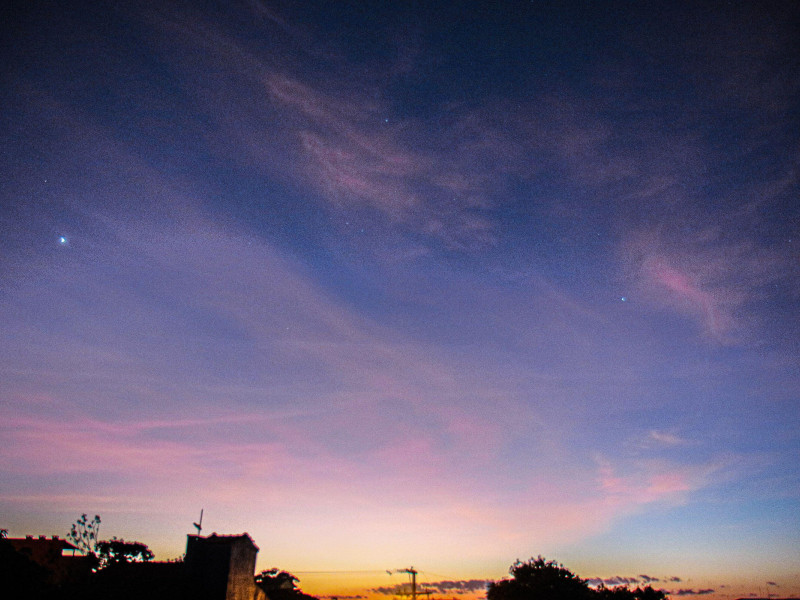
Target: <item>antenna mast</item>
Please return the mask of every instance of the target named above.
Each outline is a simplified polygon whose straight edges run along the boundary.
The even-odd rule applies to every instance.
[[[193,525],[197,530],[198,537],[201,533],[202,529],[203,511],[204,509],[201,508],[201,512],[200,517],[198,522],[193,523]]]

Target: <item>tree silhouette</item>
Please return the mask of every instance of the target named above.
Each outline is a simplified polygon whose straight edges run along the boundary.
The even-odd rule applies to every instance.
[[[132,562],[146,562],[152,560],[154,555],[145,543],[137,542],[127,542],[112,536],[111,540],[102,541],[97,544],[100,560],[103,567],[120,564],[124,564]]]
[[[290,573],[276,568],[271,569],[265,570],[255,576],[255,584],[262,589],[270,600],[317,600],[316,598],[301,591],[297,586],[299,579]]]
[[[513,578],[490,583],[487,592],[487,600],[666,600],[666,594],[649,586],[632,590],[625,586],[619,586],[608,588],[602,585],[596,589],[589,587],[588,583],[555,561],[548,561],[541,556],[526,562],[516,561],[509,570]]]
[[[88,520],[87,514],[84,513],[72,526],[70,532],[66,535],[80,551],[88,555],[96,555],[97,551],[98,536],[101,520],[99,515],[95,515],[91,521]]]
[[[593,591],[585,581],[555,561],[548,561],[540,556],[525,562],[517,561],[511,566],[509,571],[513,578],[490,583],[487,592],[487,600],[590,600],[593,595]]]

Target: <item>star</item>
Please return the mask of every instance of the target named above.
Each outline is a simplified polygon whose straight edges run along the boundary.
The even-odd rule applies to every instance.
[[[62,235],[59,239],[59,243],[62,245],[66,245],[68,242],[67,238],[63,236]]]

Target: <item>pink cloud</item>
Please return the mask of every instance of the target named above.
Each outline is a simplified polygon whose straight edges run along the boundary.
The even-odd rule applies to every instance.
[[[681,271],[669,265],[660,257],[651,257],[646,260],[642,268],[646,277],[655,284],[661,286],[673,300],[677,306],[693,312],[700,319],[708,333],[717,339],[722,339],[727,332],[733,327],[733,316],[725,299],[722,295],[725,291],[702,289],[703,283],[697,280],[700,278]]]
[[[191,431],[199,428],[203,435],[187,435],[183,429],[188,423],[177,423],[174,428],[159,424],[159,428],[172,430],[156,437],[148,435],[150,423],[111,423],[87,419],[54,422],[41,419],[6,418],[7,430],[3,437],[10,448],[3,456],[3,469],[8,473],[25,473],[28,477],[47,478],[56,474],[69,474],[83,483],[77,486],[94,490],[98,493],[98,500],[116,498],[124,505],[140,502],[158,512],[168,510],[170,505],[191,502],[192,496],[200,491],[208,501],[234,503],[254,494],[273,502],[292,494],[304,494],[314,490],[334,493],[340,486],[337,481],[353,471],[353,466],[328,455],[320,463],[319,455],[310,440],[282,439],[280,426],[251,415],[247,422],[258,426],[269,441],[249,442],[225,437],[226,428],[215,429],[223,420],[193,420]],[[310,452],[305,459],[291,448],[297,442]],[[83,498],[77,491],[55,492],[55,496]],[[19,501],[16,493],[4,499]]]
[[[520,552],[528,551],[530,540],[535,540],[538,547],[546,547],[552,544],[569,544],[606,531],[619,519],[646,509],[654,504],[675,505],[685,503],[691,493],[712,483],[723,463],[713,462],[689,467],[670,463],[649,461],[634,463],[623,461],[615,463],[606,458],[598,457],[593,471],[586,464],[582,467],[579,476],[563,474],[540,477],[526,488],[523,498],[510,498],[495,500],[497,506],[485,509],[486,522],[504,539],[505,551],[515,548]]]
[[[748,338],[759,320],[758,313],[753,307],[758,301],[769,297],[768,285],[780,281],[789,265],[786,256],[777,250],[757,247],[745,238],[733,241],[723,238],[720,230],[711,226],[694,230],[691,235],[674,236],[666,225],[660,232],[638,230],[629,234],[623,244],[622,258],[630,279],[641,298],[654,306],[675,311],[693,319],[698,322],[707,336],[720,343],[736,343]]]
[[[599,476],[600,486],[605,496],[605,501],[611,505],[623,507],[633,507],[654,502],[679,499],[692,489],[687,473],[681,470],[650,473],[642,477],[638,475],[634,477],[630,476],[624,477],[617,474],[609,465],[601,465]]]

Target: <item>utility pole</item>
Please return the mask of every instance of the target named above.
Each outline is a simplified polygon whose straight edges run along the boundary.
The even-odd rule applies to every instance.
[[[413,566],[405,569],[398,569],[394,572],[403,573],[407,573],[411,575],[412,581],[412,596],[411,600],[416,600],[417,595],[416,586],[416,577],[417,573]]]

